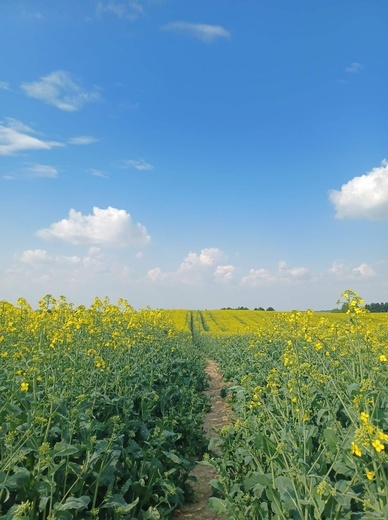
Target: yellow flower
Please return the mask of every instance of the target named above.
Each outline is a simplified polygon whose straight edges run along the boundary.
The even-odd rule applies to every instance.
[[[372,445],[378,453],[384,450],[384,446],[379,439],[375,439],[372,443]]]
[[[380,354],[379,360],[382,362],[386,362],[388,361],[388,357],[384,354],[382,354],[381,356]]]
[[[369,480],[373,480],[374,476],[375,476],[375,472],[373,471],[368,471],[366,472],[366,476]]]
[[[369,418],[369,414],[364,412],[361,412],[360,417],[361,423],[362,421],[365,425],[367,423]]]
[[[379,434],[379,439],[382,441],[388,442],[388,434],[386,434],[382,431],[381,430],[377,433]]]
[[[362,452],[360,448],[358,447],[356,443],[352,442],[351,445],[351,454],[353,454],[359,457],[361,457],[362,456]]]
[[[25,382],[22,382],[21,385],[20,390],[23,391],[28,391],[29,384]]]

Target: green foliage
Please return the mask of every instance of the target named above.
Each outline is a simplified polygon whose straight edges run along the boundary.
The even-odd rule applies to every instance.
[[[118,307],[96,300],[91,309],[79,308],[73,311],[65,301],[57,302],[50,296],[42,300],[41,311],[32,311],[22,300],[20,309],[3,302],[0,326],[0,519],[69,520],[74,519],[117,519],[128,518],[142,520],[170,517],[173,510],[183,502],[189,474],[195,459],[202,454],[207,445],[202,428],[203,414],[209,404],[202,391],[207,385],[203,360],[194,349],[190,338],[176,334],[160,313],[149,311],[137,313],[124,302]]]
[[[380,519],[388,517],[388,454],[388,397],[386,392],[388,377],[386,347],[388,343],[387,322],[373,320],[363,308],[363,301],[353,294],[347,294],[349,306],[347,320],[328,321],[323,317],[316,319],[312,311],[304,313],[287,313],[276,315],[266,329],[249,334],[218,337],[202,335],[201,344],[206,353],[218,362],[226,379],[231,381],[230,391],[234,404],[235,422],[221,430],[222,456],[211,460],[219,475],[212,483],[218,498],[210,503],[214,511],[224,511],[229,518],[240,520],[281,519]]]

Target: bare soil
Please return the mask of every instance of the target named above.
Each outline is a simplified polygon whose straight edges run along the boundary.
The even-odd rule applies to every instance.
[[[226,520],[226,517],[217,515],[209,510],[208,506],[209,498],[213,495],[209,481],[217,477],[216,471],[212,466],[202,465],[197,463],[191,474],[197,478],[197,482],[192,483],[194,494],[193,502],[186,503],[176,510],[173,516],[174,520],[190,519],[197,520]],[[211,403],[211,410],[204,416],[204,428],[207,438],[214,439],[215,444],[212,448],[212,451],[217,452],[217,441],[220,429],[230,421],[231,413],[231,407],[227,401],[220,396],[221,389],[227,386],[219,373],[217,363],[207,358],[207,366],[206,371],[210,378],[209,384],[209,388],[205,393],[210,397]]]

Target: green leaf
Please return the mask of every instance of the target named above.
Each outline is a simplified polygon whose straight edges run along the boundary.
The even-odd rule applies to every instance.
[[[227,510],[226,508],[226,504],[225,500],[222,500],[216,497],[211,497],[209,500],[209,506],[210,510],[218,514],[225,514]]]
[[[112,496],[110,500],[103,505],[102,508],[111,508],[116,509],[114,510],[120,509],[120,514],[129,512],[133,509],[135,508],[139,501],[139,497],[136,498],[133,502],[129,504],[124,500],[123,496],[119,494],[116,494]]]
[[[56,508],[57,511],[63,511],[67,510],[74,509],[78,511],[85,509],[88,505],[90,501],[90,497],[86,496],[83,496],[79,498],[71,497],[69,497],[64,504],[61,505]]]
[[[281,476],[275,478],[275,482],[276,486],[285,505],[288,510],[296,510],[296,497],[292,481],[289,477]]]
[[[174,463],[179,464],[181,463],[181,459],[175,454],[171,452],[163,451],[162,452],[166,457],[174,462]]]
[[[337,432],[330,428],[326,428],[323,432],[323,437],[324,435],[325,440],[330,448],[335,450],[336,451],[340,443],[340,441]]]
[[[28,481],[30,477],[30,472],[26,468],[18,467],[17,466],[13,468],[14,474],[7,477],[1,483],[1,476],[6,474],[0,475],[0,484],[3,484],[6,488],[13,489],[18,489],[23,487]]]
[[[54,450],[53,456],[56,457],[65,457],[74,454],[78,452],[78,448],[70,444],[69,444],[62,442],[57,442],[54,446],[53,450]]]

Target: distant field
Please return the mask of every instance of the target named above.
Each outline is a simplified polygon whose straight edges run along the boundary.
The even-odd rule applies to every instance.
[[[236,310],[165,310],[166,316],[171,320],[178,329],[186,332],[198,334],[210,333],[215,335],[251,333],[271,326],[274,319],[282,319],[293,312]],[[330,324],[333,323],[347,321],[348,317],[346,313],[313,312],[309,312],[310,319],[312,323],[318,323],[323,320]],[[374,326],[383,325],[388,325],[388,314],[384,313],[378,313],[374,314],[369,314],[367,318]]]

